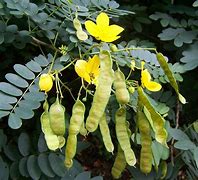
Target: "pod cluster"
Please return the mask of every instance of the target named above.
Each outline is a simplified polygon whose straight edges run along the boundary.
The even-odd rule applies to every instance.
[[[41,128],[44,134],[44,135],[46,142],[47,145],[49,149],[54,151],[58,149],[58,148],[62,148],[65,144],[65,139],[64,137],[66,125],[65,124],[65,110],[64,106],[61,105],[59,101],[59,98],[57,97],[56,101],[49,107],[47,100],[45,101],[43,106],[44,110],[40,118],[41,124]]]

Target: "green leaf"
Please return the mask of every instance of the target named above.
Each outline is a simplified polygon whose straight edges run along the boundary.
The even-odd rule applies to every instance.
[[[9,115],[8,122],[8,124],[10,128],[15,129],[17,129],[21,127],[22,123],[22,121],[16,114],[12,113]]]
[[[18,168],[19,164],[18,162],[13,162],[10,167],[10,175],[11,179],[19,179],[20,175],[19,170],[19,166]]]
[[[184,65],[184,69],[187,71],[194,69],[197,67],[198,67],[198,59],[197,61],[198,57],[197,59],[198,55],[197,49],[198,47],[198,43],[197,42],[193,44],[189,47],[189,48],[182,52],[183,57],[179,60],[182,62],[187,64]]]
[[[37,180],[40,178],[41,174],[41,172],[38,166],[37,159],[38,158],[34,155],[32,155],[28,157],[27,163],[27,167],[29,174],[32,179]]]
[[[54,177],[55,175],[49,163],[48,156],[47,154],[40,154],[38,157],[38,164],[41,170],[46,176],[50,177]]]
[[[193,153],[194,159],[196,163],[197,169],[198,167],[198,148],[197,146],[194,150],[193,148]]]
[[[2,129],[0,129],[0,153],[2,148],[3,148],[7,141],[7,136],[4,134]]]
[[[19,64],[15,64],[14,67],[14,69],[19,75],[28,80],[31,80],[35,78],[35,76],[33,72],[29,70],[26,66]]]
[[[20,107],[22,107],[33,110],[34,109],[38,109],[40,107],[41,103],[39,101],[35,101],[28,99],[20,101]]]
[[[24,97],[25,100],[38,101],[43,101],[45,98],[45,93],[43,92],[29,92],[25,94]]]
[[[67,62],[70,58],[71,57],[67,54],[62,56],[61,55],[60,60],[62,62]]]
[[[7,164],[8,163],[5,163],[1,157],[0,155],[0,179],[3,180],[8,180],[9,178],[9,168]]]
[[[75,179],[73,180],[83,180],[87,179],[87,180],[91,178],[91,172],[90,171],[86,171],[84,172],[83,172],[77,175]]]
[[[101,176],[98,176],[91,178],[91,180],[103,180],[103,177]]]
[[[3,100],[1,104],[0,102],[0,110],[10,110],[14,107],[12,105],[8,104],[6,104]]]
[[[41,133],[38,140],[38,151],[42,153],[43,152],[49,151],[48,150],[48,146],[47,148],[46,142],[44,138],[44,135],[45,134]]]
[[[64,160],[59,156],[54,153],[50,153],[48,158],[49,158],[50,165],[54,172],[56,174],[60,177],[64,177],[66,169],[64,165]]]
[[[110,1],[109,4],[109,8],[113,9],[117,9],[119,6],[119,4],[115,1]]]
[[[0,118],[1,118],[8,115],[10,112],[8,111],[4,111],[0,110]]]
[[[198,121],[194,121],[196,122],[193,122],[193,127],[196,133],[198,133]]]
[[[2,102],[6,102],[10,104],[15,103],[17,102],[17,98],[10,96],[5,94],[0,91],[0,98]]]
[[[31,143],[30,138],[27,133],[21,133],[18,139],[18,148],[20,152],[23,156],[28,156],[30,154],[31,148]]]
[[[176,140],[182,140],[180,141],[185,140],[190,140],[188,136],[181,130],[179,129],[169,128],[168,131],[171,137],[172,137]]]
[[[28,87],[29,83],[28,85],[28,82],[19,76],[15,74],[11,73],[7,73],[5,76],[6,79],[11,83],[16,86],[23,88]]]
[[[34,112],[30,109],[24,107],[18,106],[20,107],[16,107],[14,110],[14,111],[17,117],[18,116],[20,118],[25,119],[29,119],[33,117],[34,116]]]
[[[183,150],[187,150],[194,149],[196,147],[194,143],[192,141],[188,140],[180,140],[178,141],[174,144],[174,146],[175,148]]]
[[[21,90],[10,84],[5,82],[0,82],[0,90],[3,92],[13,96],[21,96],[23,93]]]
[[[198,7],[198,0],[197,0],[191,5],[194,7]]]
[[[5,146],[4,147],[4,152],[7,157],[12,161],[19,161],[17,160],[21,159],[21,157],[20,153],[15,145],[14,145],[10,143],[9,143]]]
[[[36,62],[42,67],[44,67],[48,65],[49,63],[49,62],[43,55],[39,55],[39,56],[34,58],[35,62]],[[50,54],[48,56],[50,59]],[[52,58],[52,57],[51,56],[51,58]]]
[[[133,25],[134,29],[138,32],[142,32],[142,25],[137,21],[133,21]]]
[[[40,65],[35,61],[31,60],[32,61],[29,61],[26,65],[30,70],[37,73],[42,71],[42,69]]]
[[[28,157],[23,157],[19,162],[19,171],[21,175],[25,177],[29,177],[29,174],[27,168],[27,161]]]

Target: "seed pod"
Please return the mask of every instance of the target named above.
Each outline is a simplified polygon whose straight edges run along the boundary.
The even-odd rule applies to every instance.
[[[57,135],[51,134],[46,134],[45,137],[46,143],[49,149],[54,151],[58,149],[59,147],[59,140]]]
[[[85,127],[84,120],[83,123],[82,122],[81,127],[79,133],[84,136],[88,135],[87,134],[87,131]]]
[[[179,99],[181,103],[185,104],[186,102],[185,98],[179,93],[179,90],[178,85],[171,70],[170,69],[167,62],[166,61],[162,53],[157,53],[157,59],[160,65],[164,71],[168,78],[171,85],[174,89],[177,94]]]
[[[78,30],[77,29],[76,34],[79,40],[84,41],[88,39],[88,37],[87,33],[82,30]]]
[[[117,70],[117,72],[116,70],[114,74],[115,76],[114,85],[116,98],[120,105],[121,104],[127,104],[129,102],[130,98],[129,92],[128,92],[125,81],[125,77],[123,73],[119,70]]]
[[[150,125],[144,113],[139,109],[138,108],[137,117],[138,127],[140,132],[141,138],[141,146],[142,146],[140,154],[140,169],[143,173],[147,174],[151,172],[152,166],[152,150],[151,146],[152,142],[151,134]]]
[[[69,135],[67,139],[66,147],[65,152],[65,165],[68,169],[69,168],[72,166],[73,162],[73,160],[72,160],[74,157],[76,153],[77,143],[77,136],[75,135]]]
[[[127,164],[126,161],[124,153],[119,144],[118,146],[118,150],[114,163],[112,168],[111,173],[114,179],[119,179],[121,176],[121,174],[124,170]]]
[[[69,134],[76,135],[78,134],[81,128],[82,123],[84,122],[84,118],[85,108],[84,104],[78,99],[75,103],[72,109],[72,115],[70,121],[69,130]]]
[[[168,147],[166,142],[167,138],[167,132],[165,128],[164,129],[165,121],[158,112],[155,111],[154,107],[153,107],[144,93],[141,87],[138,87],[138,101],[142,103],[147,109],[150,113],[152,121],[153,121],[153,125],[154,129],[153,129],[155,133],[155,138],[158,142],[167,147]]]
[[[106,114],[104,113],[99,123],[99,125],[102,136],[105,147],[106,148],[108,152],[113,152],[114,150],[114,146],[112,142],[109,129],[108,124],[106,118]]]
[[[81,23],[78,19],[79,18],[74,18],[73,23],[74,27],[78,32],[78,30],[82,30]]]
[[[98,78],[98,83],[94,96],[92,106],[89,112],[89,114],[86,121],[86,129],[90,132],[92,132],[96,130],[98,126],[100,119],[101,119],[104,112],[107,104],[110,97],[111,92],[111,88],[113,81],[114,77],[114,73],[112,69],[112,60],[109,52],[103,50],[100,54],[99,56],[100,60],[100,74]]]
[[[46,92],[50,91],[53,85],[53,76],[49,74],[43,74],[40,76],[39,83],[39,88],[41,91],[45,91]]]
[[[65,144],[65,138],[62,136],[58,136],[59,144],[59,148],[62,148]]]
[[[132,149],[131,148],[130,141],[127,130],[126,123],[126,111],[122,106],[121,108],[117,110],[115,117],[116,125],[115,124],[117,138],[119,143],[121,147],[124,152],[127,163],[131,166],[134,166],[136,164],[136,160],[135,155]]]
[[[65,127],[66,129],[65,120],[65,110],[64,106],[62,106],[59,102],[58,96],[56,100],[51,106],[49,110],[49,115],[51,128],[53,132],[57,135],[62,136],[65,134]]]
[[[50,126],[50,123],[48,109],[49,105],[48,105],[47,101],[45,101],[43,106],[44,110],[44,111],[41,116],[40,119],[41,123],[41,127],[43,134],[44,132],[44,138],[45,136],[46,143],[49,149],[54,151],[59,148],[59,141],[57,135],[54,134]]]

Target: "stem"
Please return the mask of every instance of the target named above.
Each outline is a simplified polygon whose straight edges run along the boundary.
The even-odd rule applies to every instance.
[[[74,60],[68,64],[68,65],[58,71],[61,72],[63,71],[73,64],[76,60],[77,59]]]
[[[63,98],[63,96],[60,84],[60,80],[58,76],[58,72],[57,74],[58,82],[58,86],[61,98],[62,100]]]
[[[127,80],[128,80],[133,70],[130,68],[130,71],[126,79]]]
[[[133,47],[129,48],[119,49],[115,51],[109,51],[110,53],[114,53],[126,51],[133,50],[145,50],[158,52],[156,50],[156,48],[133,48],[135,47],[131,48]],[[91,55],[99,54],[101,52],[94,52],[92,53],[88,53]]]
[[[51,72],[56,58],[57,52],[56,50],[52,61],[52,62],[48,71],[49,74]]]
[[[68,91],[69,91],[70,94],[73,99],[73,100],[77,101],[76,100],[71,91],[69,88],[70,87],[68,87],[59,79],[60,82],[63,87]]]
[[[176,124],[175,129],[178,129],[179,125],[179,119],[180,107],[179,100],[177,100],[176,109]],[[171,147],[170,145],[171,149],[170,147],[171,155],[171,162],[173,166],[174,164],[174,153],[173,155],[174,151],[173,153],[174,149],[174,140],[172,137],[171,143]]]
[[[33,41],[32,43],[34,44],[34,43],[39,46],[40,45],[45,46],[56,51],[60,52],[60,50],[54,46],[46,43],[32,36],[31,37]]]

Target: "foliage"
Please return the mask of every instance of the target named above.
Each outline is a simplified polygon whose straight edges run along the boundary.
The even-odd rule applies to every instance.
[[[35,0],[0,0],[0,48],[2,64],[0,70],[4,72],[0,78],[0,179],[93,179],[103,179],[101,170],[94,171],[95,162],[91,162],[92,166],[88,167],[84,160],[86,152],[91,152],[90,157],[94,154],[109,164],[105,178],[112,178],[110,170],[114,178],[133,179],[175,179],[181,174],[189,179],[196,179],[198,167],[198,139],[196,125],[193,121],[198,118],[195,116],[187,122],[181,121],[185,118],[185,111],[180,114],[181,106],[187,102],[182,94],[189,100],[182,87],[186,74],[196,70],[197,66],[197,1],[190,4],[170,2],[165,0],[161,2],[151,1],[124,1],[104,0]],[[53,80],[53,87],[46,90],[41,88],[41,75],[48,74]],[[52,107],[55,103],[60,106],[54,114],[55,119],[52,119]],[[53,145],[57,142],[56,148],[50,151],[49,142]],[[59,118],[61,107],[64,118]],[[42,120],[43,113],[46,119]],[[61,120],[56,123],[56,119]],[[61,123],[65,125],[60,127]]]

